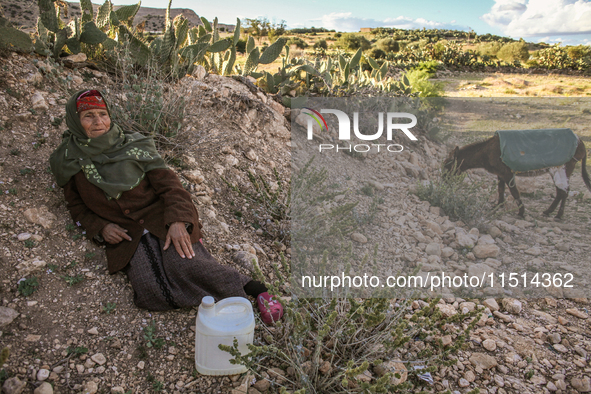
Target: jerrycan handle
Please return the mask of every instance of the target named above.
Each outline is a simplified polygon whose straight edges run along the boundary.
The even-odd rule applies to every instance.
[[[231,314],[253,314],[252,303],[243,297],[230,297],[220,300],[215,306],[215,314],[224,314],[226,313]]]

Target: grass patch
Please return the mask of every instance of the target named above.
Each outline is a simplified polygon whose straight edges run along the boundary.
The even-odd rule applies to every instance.
[[[38,290],[39,283],[37,277],[32,277],[27,279],[19,281],[18,286],[18,292],[22,295],[26,297],[32,294],[36,291]]]
[[[430,182],[417,184],[415,194],[423,201],[427,201],[433,206],[439,207],[453,220],[461,219],[464,223],[474,226],[477,226],[490,219],[494,215],[494,211],[488,202],[496,191],[494,188],[482,181],[475,182],[467,181],[467,173],[455,175],[445,172],[442,177]]]

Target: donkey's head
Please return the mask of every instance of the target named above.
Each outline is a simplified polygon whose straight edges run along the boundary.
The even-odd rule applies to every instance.
[[[459,160],[459,148],[457,145],[448,155],[443,164],[444,173],[449,174],[456,174],[461,172],[461,164],[462,164]]]

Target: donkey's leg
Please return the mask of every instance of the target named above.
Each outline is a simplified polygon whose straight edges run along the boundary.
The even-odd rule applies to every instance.
[[[556,195],[555,199],[549,208],[543,213],[547,215],[554,211],[560,201],[560,207],[555,218],[560,219],[564,212],[565,203],[568,196],[569,184],[569,178],[574,169],[576,163],[574,160],[559,168],[551,169],[550,172],[553,178],[554,183],[556,187]]]
[[[561,189],[557,189],[557,194],[560,193],[561,197],[561,202],[560,207],[555,217],[556,219],[560,219],[563,216],[565,205],[566,200],[568,196],[568,188],[566,191]]]
[[[556,188],[556,196],[554,200],[547,210],[546,209],[543,213],[544,216],[548,216],[555,210],[559,203],[562,199],[562,195],[561,192],[562,190],[557,187]]]
[[[498,178],[498,206],[502,205],[504,203],[505,197],[504,199],[505,187],[505,182],[499,175]]]
[[[520,194],[515,184],[515,180],[511,181],[505,181],[509,187],[510,192],[512,196],[518,205],[519,209],[518,215],[523,218],[525,209],[523,204],[520,198]]]
[[[566,200],[568,196],[569,188],[569,181],[572,174],[576,165],[576,161],[572,160],[565,165],[564,169],[564,173],[566,176],[566,180],[562,179],[558,182],[556,184],[562,188],[566,187],[566,189],[561,189],[562,199],[559,210],[554,218],[559,219],[563,216]]]

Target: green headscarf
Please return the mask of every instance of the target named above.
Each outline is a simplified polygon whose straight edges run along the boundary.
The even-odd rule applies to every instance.
[[[76,109],[76,99],[86,90],[82,90],[73,95],[66,104],[66,123],[69,129],[64,132],[62,142],[50,156],[51,169],[56,178],[58,186],[62,187],[77,173],[82,170],[89,182],[102,189],[108,197],[118,199],[124,191],[130,190],[137,186],[145,176],[145,173],[153,169],[167,168],[162,158],[158,153],[152,139],[136,132],[124,132],[116,123],[111,123],[111,129],[106,133],[96,138],[88,138],[80,121],[79,115]]]

